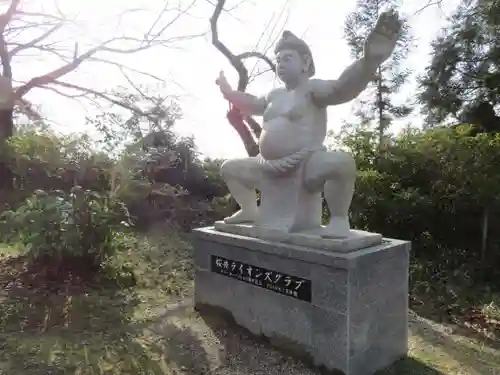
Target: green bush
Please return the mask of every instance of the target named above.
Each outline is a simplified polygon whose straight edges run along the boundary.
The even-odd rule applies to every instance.
[[[500,225],[500,135],[480,134],[473,137],[467,135],[469,126],[463,126],[453,128],[440,128],[428,131],[409,129],[389,140],[380,151],[366,130],[346,132],[340,135],[340,145],[354,153],[358,166],[358,177],[350,214],[352,227],[378,232],[387,237],[398,238],[412,241],[412,252],[414,260],[427,265],[432,264],[433,270],[460,270],[469,272],[471,278],[494,278],[500,265],[500,234],[494,229]],[[483,246],[483,234],[486,234],[486,246]]]
[[[91,269],[97,269],[107,259],[116,254],[122,242],[117,240],[123,230],[130,225],[126,208],[120,201],[75,186],[69,194],[62,191],[58,191],[50,194],[42,190],[38,190],[14,211],[5,211],[1,216],[2,234],[6,240],[22,244],[26,249],[30,258],[35,261],[45,261],[62,265],[66,262],[78,262]]]
[[[188,139],[178,139],[169,133],[164,135],[167,141],[154,147],[148,145],[148,139],[140,140],[128,145],[113,158],[98,151],[88,136],[79,134],[61,135],[46,129],[28,129],[19,132],[9,140],[8,149],[10,168],[13,173],[15,189],[3,193],[0,199],[0,210],[5,209],[15,210],[38,189],[48,191],[61,190],[69,193],[73,186],[78,185],[101,194],[109,194],[125,203],[136,225],[136,229],[146,229],[157,223],[167,221],[174,222],[178,221],[179,211],[183,229],[201,225],[214,215],[211,211],[206,218],[200,213],[213,199],[227,194],[227,188],[218,174],[220,160],[199,160],[193,142]],[[195,218],[187,213],[197,210]],[[201,207],[194,208],[201,202]]]

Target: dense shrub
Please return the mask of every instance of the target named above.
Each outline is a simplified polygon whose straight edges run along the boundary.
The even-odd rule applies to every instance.
[[[2,233],[4,240],[20,243],[26,248],[29,258],[35,262],[42,262],[64,266],[70,263],[79,263],[84,268],[91,270],[97,270],[103,262],[120,251],[120,233],[130,225],[126,208],[121,202],[115,199],[75,186],[69,194],[62,191],[58,191],[50,194],[42,190],[37,191],[15,210],[11,211],[6,211],[1,215]]]
[[[466,136],[468,127],[464,126],[453,129],[444,128],[427,131],[409,129],[396,137],[379,153],[374,150],[375,145],[367,132],[348,134],[344,141],[357,157],[359,169],[356,190],[351,209],[351,220],[354,227],[380,232],[388,237],[405,239],[413,241],[413,254],[419,262],[432,261],[436,269],[469,269],[475,275],[494,275],[500,264],[500,234],[494,229],[500,225],[500,135],[480,134],[474,137]],[[483,235],[487,241],[483,247]],[[368,154],[376,157],[366,158]]]
[[[60,135],[47,130],[23,130],[9,140],[10,167],[15,177],[15,189],[9,192],[4,192],[0,198],[0,209],[15,209],[38,189],[47,191],[60,190],[69,193],[73,186],[77,185],[100,194],[109,194],[125,203],[135,224],[142,230],[162,221],[181,222],[182,227],[189,229],[219,216],[206,208],[214,198],[226,195],[228,190],[222,182],[218,173],[219,161],[206,160],[202,161],[197,158],[194,146],[191,139],[179,139],[167,133],[165,143],[153,147],[136,142],[127,146],[119,156],[113,159],[98,151],[86,135]]]
[[[20,205],[37,190],[43,190],[47,191],[60,190],[69,193],[73,186],[78,185],[85,189],[101,192],[109,191],[109,181],[112,162],[106,155],[93,150],[90,139],[85,135],[60,135],[44,129],[22,130],[9,140],[8,147],[9,166],[14,176],[14,188],[10,191],[3,191],[0,198],[0,210],[15,209]]]

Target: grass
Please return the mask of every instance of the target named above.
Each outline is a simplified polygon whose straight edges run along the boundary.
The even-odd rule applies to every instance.
[[[150,243],[147,238],[138,238],[131,244],[129,252],[123,255],[122,262],[135,270],[138,285],[133,288],[108,287],[104,289],[73,290],[62,291],[57,294],[34,291],[11,282],[12,271],[2,265],[0,280],[4,290],[0,295],[0,375],[76,374],[86,375],[101,374],[164,374],[168,363],[174,357],[169,355],[167,338],[153,336],[145,332],[146,328],[162,320],[161,315],[165,310],[166,304],[184,297],[184,293],[192,289],[192,279],[189,259],[183,251],[188,251],[187,244],[176,235],[163,243]],[[1,248],[5,260],[17,254],[13,249]],[[170,243],[175,249],[169,248]]]
[[[121,374],[125,375],[196,374],[315,374],[300,363],[280,356],[277,352],[224,325],[211,325],[192,310],[191,302],[193,273],[188,241],[174,232],[163,230],[131,241],[129,251],[119,259],[120,263],[133,270],[138,284],[133,287],[108,286],[100,289],[73,290],[69,287],[57,294],[41,292],[13,282],[16,270],[9,261],[19,255],[15,248],[1,247],[0,284],[3,288],[0,294],[0,375],[58,375],[69,374],[84,375]],[[500,350],[491,342],[476,334],[472,336],[454,326],[444,325],[414,314],[410,318],[410,356],[384,371],[379,375],[493,375],[500,366]],[[498,311],[493,304],[484,307],[494,313]]]

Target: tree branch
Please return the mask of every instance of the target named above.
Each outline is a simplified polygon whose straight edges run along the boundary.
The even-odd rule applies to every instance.
[[[25,44],[20,44],[11,50],[9,53],[10,58],[11,58],[18,53],[23,50],[24,50],[32,48],[36,48],[36,45],[41,42],[61,28],[64,24],[61,22],[50,29],[43,33],[38,37]]]
[[[219,39],[217,23],[220,16],[223,10],[226,0],[218,0],[212,16],[210,20],[212,39],[212,43],[228,60],[237,72],[239,77],[237,89],[240,91],[245,91],[249,81],[249,75],[248,71],[244,65],[242,60],[249,58],[256,58],[261,59],[267,63],[272,71],[276,71],[275,65],[270,58],[269,58],[262,53],[254,51],[250,52],[245,52],[235,56],[224,43]]]
[[[7,10],[4,14],[0,16],[0,32],[3,33],[16,12],[19,6],[20,2],[20,0],[12,0],[11,4]]]
[[[259,138],[262,131],[262,128],[253,117],[245,117],[244,119],[257,138]]]
[[[238,91],[245,91],[249,82],[249,73],[243,62],[244,59],[253,58],[257,58],[262,60],[269,66],[272,71],[276,70],[275,65],[272,60],[262,53],[254,51],[250,52],[246,52],[236,55],[230,51],[228,47],[219,38],[217,23],[222,12],[224,10],[225,0],[217,0],[214,11],[210,20],[212,39],[212,43],[217,50],[223,54],[237,72],[239,78],[237,88]],[[247,117],[242,121],[229,121],[238,133],[244,144],[249,154],[254,152],[258,148],[257,143],[248,129],[248,126],[257,138],[261,135],[262,127],[251,117]],[[247,130],[241,129],[242,125],[247,127]],[[236,115],[233,113],[231,119]]]
[[[63,62],[63,65],[45,74],[34,77],[16,89],[13,96],[15,101],[23,97],[34,88],[45,86],[76,70],[86,60],[105,62],[119,67],[121,65],[95,56],[100,53],[117,54],[134,54],[156,46],[164,46],[171,43],[192,38],[199,35],[192,35],[168,38],[163,38],[164,31],[171,26],[193,6],[194,0],[192,4],[182,9],[177,8],[169,9],[165,8],[155,20],[148,32],[140,37],[124,36],[111,38],[105,41],[83,53],[78,53],[78,46],[76,42],[72,58],[63,53],[59,53],[53,45],[40,45],[41,42],[52,35],[68,21],[63,13],[57,9],[49,14],[18,11],[11,11],[9,20],[5,17],[1,25],[5,28],[15,13],[23,25],[26,17],[44,18],[43,24],[48,29],[39,36],[27,43],[20,43],[12,49],[9,58],[23,50],[32,48],[52,53],[59,56]],[[159,23],[163,14],[172,10],[178,12],[173,17],[160,25]],[[14,4],[19,4],[20,0],[12,0]],[[4,63],[4,69],[11,66]],[[0,45],[2,40],[0,35]]]
[[[238,55],[237,54],[237,58],[242,59],[253,58],[251,57],[256,58],[264,60],[268,65],[269,66],[271,71],[275,72],[276,71],[276,67],[274,63],[273,63],[271,59],[262,53],[255,51],[251,51],[253,52],[245,52]]]
[[[60,95],[69,99],[75,99],[87,97],[89,94],[85,92],[81,92],[77,94],[69,94],[62,91],[51,86],[40,86],[41,89],[52,91]]]
[[[210,18],[210,22],[212,38],[212,43],[228,60],[234,68],[238,73],[239,79],[237,89],[240,91],[245,91],[247,84],[248,86],[249,76],[248,71],[244,65],[241,58],[239,58],[231,52],[225,44],[219,40],[217,23],[225,4],[225,0],[218,0],[213,13],[212,17]]]
[[[111,103],[133,112],[142,116],[147,117],[151,116],[150,112],[146,112],[135,106],[114,98],[104,93],[88,88],[78,85],[66,82],[58,81],[59,80],[54,80],[48,83],[57,85],[62,87],[79,91],[84,93],[88,95],[92,95],[101,99],[103,99]]]
[[[20,0],[13,0],[5,13],[0,16],[0,60],[2,64],[2,73],[0,89],[0,109],[5,110],[12,110],[14,106],[14,96],[12,92],[12,71],[11,62],[7,47],[4,34],[7,26],[15,14],[20,3]]]
[[[161,18],[163,14],[172,9],[168,9],[167,6],[169,2],[167,0],[166,4],[155,21],[154,21],[149,30],[145,35],[148,36],[152,36],[155,38],[162,34],[162,33],[176,22],[177,22],[180,17],[187,14],[188,10],[192,8],[195,4],[197,0],[192,0],[190,4],[184,9],[174,8],[179,12],[176,16],[165,25],[161,27],[159,31],[153,33],[154,28],[158,25]]]
[[[43,117],[38,111],[33,108],[33,104],[27,100],[23,98],[21,99],[20,99],[17,106],[20,112],[26,116],[29,120],[35,121],[39,121],[43,119]]]
[[[432,7],[433,6],[437,6],[441,9],[443,1],[444,0],[428,0],[428,2],[423,6],[413,13],[412,16],[414,16],[418,15],[428,8]]]
[[[62,22],[66,21],[65,17],[64,16],[60,14],[59,16],[56,15],[37,12],[29,12],[20,10],[15,13],[21,17],[37,17],[41,18],[50,19],[54,21]],[[18,3],[20,2],[19,0]]]
[[[0,16],[0,58],[2,65],[3,70],[2,75],[12,81],[12,70],[11,66],[10,59],[7,49],[7,45],[4,37],[4,33],[7,26],[12,19],[18,8],[21,0],[12,0],[11,4],[7,10],[4,14]]]
[[[140,41],[134,38],[127,37],[113,38],[90,50],[78,56],[78,44],[75,44],[74,56],[72,61],[44,75],[32,78],[24,85],[18,88],[15,92],[15,98],[18,99],[26,95],[29,91],[38,86],[43,86],[53,82],[59,78],[75,70],[86,60],[90,58],[98,52],[108,52],[124,54],[130,54],[142,51],[152,47],[154,45],[161,44],[164,42],[150,41]],[[127,49],[121,49],[109,47],[108,45],[117,41],[128,41],[141,42],[142,45],[135,48]]]
[[[105,64],[109,65],[114,66],[120,70],[126,70],[148,77],[157,81],[162,81],[164,80],[160,77],[150,73],[138,70],[111,60],[104,59],[96,57],[92,57],[88,59],[89,62],[93,62]]]

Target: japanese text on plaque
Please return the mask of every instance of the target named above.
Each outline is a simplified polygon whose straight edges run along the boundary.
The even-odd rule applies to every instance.
[[[260,287],[274,291],[278,293],[309,302],[311,301],[311,281],[305,279],[292,276],[263,268],[213,255],[211,257],[211,270],[216,273],[236,279]]]

